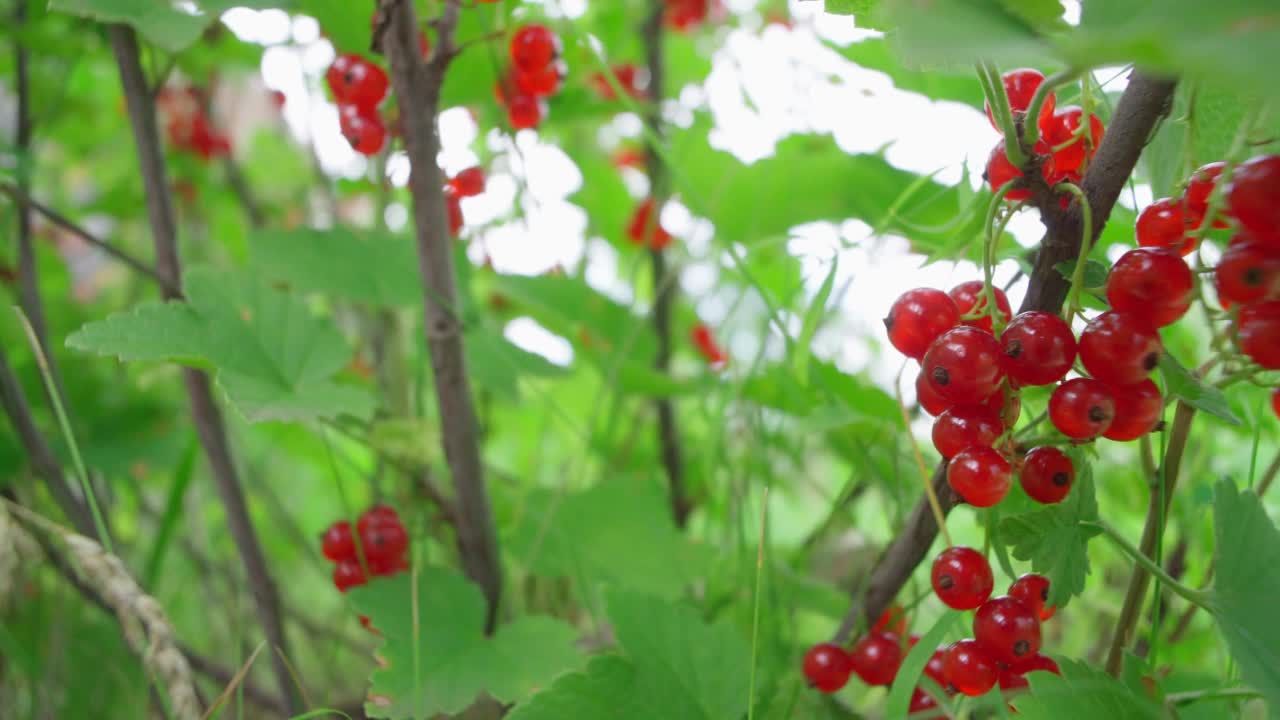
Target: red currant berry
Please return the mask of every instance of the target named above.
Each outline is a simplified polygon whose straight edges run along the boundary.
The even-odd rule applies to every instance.
[[[1059,148],[1053,155],[1053,165],[1057,173],[1077,172],[1084,164],[1086,159],[1091,159],[1102,141],[1104,129],[1101,119],[1095,114],[1090,114],[1090,128],[1089,137],[1085,138],[1083,134],[1077,136],[1083,117],[1083,110],[1078,106],[1067,106],[1058,110],[1047,123],[1042,124],[1045,141],[1053,148]]]
[[[387,522],[371,525],[361,531],[360,536],[367,559],[371,562],[401,557],[408,545],[408,536],[402,525],[398,521],[394,523]]]
[[[810,648],[803,659],[803,672],[809,685],[824,693],[833,693],[843,688],[852,672],[852,666],[848,655],[841,647],[829,643],[821,643]]]
[[[1229,213],[1256,239],[1272,247],[1280,247],[1280,155],[1257,156],[1235,168],[1227,192]]]
[[[990,447],[970,446],[954,456],[948,465],[946,471],[948,483],[953,490],[968,503],[976,507],[990,507],[1000,502],[1007,494],[1011,485],[1011,466],[1000,453]]]
[[[552,31],[540,24],[530,24],[522,27],[514,33],[510,42],[510,56],[513,64],[520,72],[533,73],[540,71],[552,62],[558,55],[558,39]]]
[[[447,192],[444,197],[450,235],[456,238],[464,224],[464,218],[461,206],[460,198],[453,192]]]
[[[918,404],[928,413],[936,417],[940,415],[952,406],[952,403],[936,393],[922,371],[917,376],[915,383],[917,399]]]
[[[645,245],[654,250],[662,250],[670,244],[672,237],[662,226],[660,218],[660,212],[655,213],[654,200],[650,198],[645,200],[637,206],[627,226],[626,233],[628,240],[635,245]],[[650,233],[645,244],[646,232]]]
[[[961,326],[945,332],[930,346],[923,359],[923,369],[934,390],[943,397],[955,403],[981,403],[998,390],[1005,374],[1000,359],[1004,353],[1000,344],[991,333],[973,327]]]
[[[998,685],[1001,690],[1007,692],[1029,689],[1029,683],[1024,676],[1013,671],[1007,667],[1002,666],[999,670],[998,677]]]
[[[1196,243],[1194,239],[1187,236],[1187,226],[1183,203],[1178,200],[1170,198],[1165,198],[1154,201],[1139,214],[1135,228],[1135,234],[1138,245],[1145,247],[1164,248],[1185,256],[1194,250]]]
[[[941,715],[926,716],[921,714],[931,710],[935,710],[938,706],[936,700],[918,686],[913,692],[909,706],[908,711],[912,718],[935,718],[939,719],[945,717]]]
[[[1012,112],[1016,118],[1027,111],[1035,93],[1046,77],[1036,69],[1023,68],[1007,71],[1002,76],[1003,84]],[[1040,122],[1042,126],[1047,119],[1053,115],[1056,102],[1055,96],[1051,93],[1046,98],[1040,113]],[[993,128],[1000,130],[994,118],[992,109],[988,103],[984,107],[988,118]]]
[[[344,136],[355,151],[366,156],[371,156],[380,152],[385,145],[386,137],[386,130],[381,121],[376,115],[359,110],[358,106],[352,105],[340,112],[340,127]]]
[[[1241,351],[1264,368],[1271,370],[1280,369],[1280,301],[1271,301],[1246,306],[1240,310],[1237,338]]]
[[[1038,311],[1030,311],[1017,315],[1001,335],[1003,354],[1002,362],[1010,378],[1020,385],[1047,385],[1061,380],[1070,369],[1076,357],[1077,347],[1075,336],[1065,321],[1059,315]]]
[[[885,609],[870,630],[870,634],[874,635],[887,632],[900,637],[906,633],[907,627],[907,615],[903,607],[895,604]]]
[[[869,686],[890,685],[896,676],[902,660],[902,648],[898,637],[890,633],[881,633],[867,636],[858,642],[849,653],[850,662],[854,672]]]
[[[942,291],[931,288],[917,288],[904,293],[894,302],[884,322],[891,344],[906,356],[919,360],[938,337],[958,324],[960,313],[953,299]]]
[[[1208,210],[1209,199],[1225,166],[1224,162],[1215,162],[1203,166],[1195,171],[1189,179],[1184,195],[1184,205],[1189,229],[1197,229],[1201,225]],[[1228,223],[1219,216],[1214,222],[1213,227],[1221,229],[1228,227]]]
[[[931,574],[932,587],[941,601],[949,607],[959,610],[968,610],[977,608],[989,598],[994,586],[992,571],[985,557],[974,549],[963,546],[953,546],[940,553],[932,565]]]
[[[325,558],[335,562],[356,559],[356,553],[350,523],[346,521],[341,521],[333,524],[324,532],[322,539],[322,553]]]
[[[1280,248],[1272,248],[1256,242],[1246,240],[1232,245],[1224,252],[1215,269],[1215,285],[1219,298],[1230,303],[1247,304],[1280,298]]]
[[[720,366],[726,363],[728,358],[724,351],[716,341],[710,328],[702,323],[697,323],[690,332],[692,341],[708,364],[714,367]]]
[[[1054,390],[1049,402],[1049,416],[1052,423],[1063,434],[1075,440],[1087,440],[1095,438],[1105,432],[1113,420],[1115,412],[1115,399],[1109,387],[1103,383],[1091,378],[1074,378],[1063,383]]]
[[[981,281],[969,281],[956,286],[948,293],[955,303],[962,318],[967,315],[980,314],[977,318],[967,320],[961,319],[962,324],[992,332],[992,321],[987,308],[986,300],[983,290],[985,284]],[[1003,319],[1002,324],[1007,324],[1011,316],[1011,308],[1006,295],[1000,288],[993,288],[997,311]]]
[[[1112,385],[1129,385],[1142,382],[1157,365],[1162,348],[1161,339],[1155,330],[1145,319],[1127,312],[1110,311],[1101,314],[1089,323],[1081,334],[1079,342],[1079,356],[1086,370],[1097,380]]]
[[[367,582],[367,578],[359,563],[351,560],[345,560],[337,563],[332,574],[332,579],[335,586],[339,591],[345,593],[349,588],[363,585]]]
[[[543,111],[540,101],[533,96],[521,93],[511,96],[507,105],[508,121],[514,130],[537,128],[543,118]]]
[[[464,169],[448,181],[449,185],[457,196],[463,198],[476,196],[484,192],[485,186],[485,174],[483,168],[477,166]]]
[[[1174,253],[1159,248],[1139,248],[1126,253],[1116,261],[1109,274],[1106,286],[1106,296],[1113,310],[1138,316],[1156,327],[1165,327],[1183,316],[1190,306],[1192,295],[1193,277],[1190,269],[1184,261]]]
[[[976,610],[973,626],[975,640],[994,658],[1000,663],[1013,664],[1038,653],[1041,643],[1041,626],[1037,613],[1017,599],[1008,596],[990,599]]]
[[[376,65],[355,54],[346,54],[336,58],[326,73],[326,80],[337,102],[343,104],[351,104],[370,111],[377,106],[387,94],[389,85],[386,73]]]
[[[924,669],[924,675],[928,677],[945,689],[947,685],[944,672],[944,660],[947,649],[945,645],[936,649],[930,657]]]
[[[515,86],[520,93],[536,97],[549,97],[555,94],[559,89],[566,70],[560,62],[554,62],[536,71],[528,72],[516,71],[513,80]]]
[[[1009,596],[1017,599],[1037,614],[1041,621],[1045,621],[1051,618],[1057,609],[1053,606],[1047,605],[1049,586],[1049,580],[1041,574],[1029,573],[1021,576],[1012,584],[1009,590]]]
[[[1004,426],[998,413],[980,405],[956,405],[944,412],[935,422],[932,429],[933,444],[942,457],[950,459],[966,448],[973,446],[991,447],[1004,431]]]
[[[992,150],[986,167],[985,176],[993,192],[1023,176],[1023,172],[1008,159],[1004,142],[1000,141]],[[1048,153],[1048,146],[1043,140],[1036,144],[1035,149],[1041,161],[1041,172],[1046,182],[1050,182],[1056,174],[1053,158]],[[1012,201],[1025,200],[1031,198],[1031,189],[1024,187],[1011,190],[1005,195],[1005,199]]]
[[[666,24],[670,27],[682,32],[691,30],[703,22],[709,12],[709,0],[666,0]]]
[[[1069,494],[1074,480],[1074,468],[1069,458],[1060,450],[1051,446],[1035,447],[1026,454],[1019,477],[1021,486],[1029,497],[1038,502],[1045,504],[1053,504],[1059,502]]]
[[[396,510],[388,505],[380,504],[371,507],[361,514],[357,522],[357,531],[363,538],[370,528],[386,525],[402,525],[401,520]]]
[[[1037,654],[1010,666],[1013,671],[1024,675],[1031,672],[1050,672],[1057,675],[1061,674],[1059,666],[1053,659],[1043,655]]]
[[[998,672],[996,662],[984,648],[974,639],[965,639],[955,643],[948,649],[944,662],[944,673],[948,683],[961,693],[967,696],[976,697],[986,694],[996,685]]]
[[[393,575],[400,572],[409,571],[409,566],[407,560],[402,553],[395,555],[375,558],[370,556],[369,563],[369,568],[371,573],[375,576],[386,576]]]
[[[1152,431],[1159,422],[1163,406],[1163,399],[1157,386],[1149,378],[1137,384],[1124,386],[1112,386],[1111,390],[1115,399],[1115,413],[1111,426],[1102,434],[1106,438],[1117,441],[1131,441]]]

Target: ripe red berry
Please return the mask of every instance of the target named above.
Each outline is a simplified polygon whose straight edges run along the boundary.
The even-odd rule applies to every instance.
[[[665,19],[668,26],[679,31],[689,31],[703,22],[709,12],[709,0],[667,0],[666,7]]]
[[[1018,315],[1002,333],[1003,365],[1010,378],[1020,385],[1046,385],[1059,381],[1070,369],[1076,357],[1077,345],[1074,333],[1064,320],[1058,315],[1039,311],[1029,311]]]
[[[1005,429],[999,414],[989,408],[978,405],[956,405],[945,411],[935,422],[932,429],[932,438],[934,446],[944,458],[952,458],[964,449],[973,446],[991,447]]]
[[[1081,334],[1079,342],[1079,357],[1086,370],[1096,379],[1111,385],[1130,385],[1143,381],[1156,366],[1163,348],[1160,336],[1146,320],[1127,312],[1108,311],[1101,314],[1089,323]]]
[[[672,237],[662,226],[660,218],[660,212],[655,213],[654,201],[649,197],[636,207],[626,229],[626,236],[633,245],[645,245],[654,250],[661,250],[667,247],[672,241]],[[647,244],[645,240],[646,232],[649,232]]]
[[[1256,239],[1271,247],[1280,247],[1280,155],[1269,155],[1252,158],[1234,169],[1227,192],[1229,213]]]
[[[1109,387],[1103,383],[1091,378],[1074,378],[1063,383],[1054,390],[1049,402],[1049,416],[1052,423],[1063,434],[1075,440],[1089,440],[1102,434],[1110,425],[1115,415],[1115,399]]]
[[[1139,383],[1125,386],[1112,386],[1111,390],[1115,400],[1114,417],[1110,426],[1102,435],[1106,438],[1117,441],[1131,441],[1151,432],[1159,422],[1163,406],[1163,399],[1157,386],[1149,378]]]
[[[1090,131],[1087,139],[1084,135],[1076,136],[1083,119],[1083,110],[1078,106],[1065,106],[1054,113],[1051,119],[1041,125],[1045,140],[1051,148],[1058,148],[1053,154],[1053,164],[1056,173],[1076,172],[1083,166],[1086,159],[1091,159],[1102,141],[1104,129],[1101,119],[1095,114],[1090,114]]]
[[[928,382],[925,374],[922,372],[917,374],[915,384],[918,404],[930,415],[939,416],[953,405],[952,403],[936,393]]]
[[[459,198],[455,193],[447,192],[444,197],[447,217],[449,225],[450,235],[456,237],[459,233],[464,223],[464,218]]]
[[[716,341],[710,328],[702,323],[697,323],[690,332],[692,341],[709,365],[716,367],[726,364],[728,357]]]
[[[803,672],[809,685],[824,693],[833,693],[843,688],[852,672],[852,666],[848,655],[841,647],[829,643],[823,643],[811,647],[803,658]]]
[[[1264,368],[1272,370],[1280,369],[1280,301],[1270,301],[1246,306],[1241,309],[1238,324],[1237,338],[1241,351]]]
[[[987,308],[985,296],[983,292],[984,285],[983,281],[969,281],[960,284],[950,290],[948,294],[956,304],[961,317],[972,314],[981,313],[978,318],[967,320],[960,320],[962,324],[992,332],[992,322]],[[1011,317],[1011,309],[1007,296],[1001,289],[992,287],[998,313],[1003,319],[1002,324],[1007,324]]]
[[[1001,665],[998,675],[998,686],[1002,691],[1007,692],[1022,690],[1029,688],[1029,683],[1024,676],[1013,671],[1007,667]]]
[[[948,484],[962,498],[968,503],[976,507],[990,507],[1000,502],[1007,494],[1010,488],[1012,471],[1009,463],[1000,453],[990,447],[970,446],[954,456],[948,465],[946,472]]]
[[[977,609],[973,622],[974,638],[988,653],[1000,663],[1013,664],[1038,653],[1041,643],[1041,626],[1037,613],[1017,599],[1009,596],[1002,596],[989,600]]]
[[[408,535],[397,519],[396,523],[386,522],[370,525],[360,531],[360,537],[366,557],[370,563],[401,557],[408,546]]]
[[[322,537],[322,553],[325,558],[335,562],[356,559],[356,553],[350,523],[346,521],[338,521],[327,528]]]
[[[939,685],[945,689],[947,686],[944,670],[944,661],[947,649],[946,645],[936,649],[928,660],[924,670],[924,675],[930,678]]]
[[[1021,576],[1010,586],[1009,596],[1017,599],[1037,614],[1041,621],[1045,621],[1051,618],[1057,609],[1053,606],[1047,605],[1049,586],[1049,580],[1041,574],[1029,573]]]
[[[543,111],[540,101],[531,95],[523,94],[514,94],[507,102],[508,121],[514,130],[537,128],[543,117]]]
[[[1025,114],[1036,91],[1046,78],[1039,70],[1024,68],[1007,71],[1002,76],[1004,89],[1007,95],[1011,110],[1016,120],[1019,115]],[[1051,93],[1046,98],[1041,110],[1039,121],[1042,127],[1053,114],[1056,102],[1055,96]],[[996,130],[1000,130],[989,104],[985,104],[984,107],[990,123]]]
[[[908,712],[912,718],[920,718],[939,719],[945,717],[942,715],[925,716],[921,714],[938,708],[936,700],[922,689],[918,687],[913,690]]]
[[[367,577],[358,562],[351,560],[344,560],[336,564],[332,574],[332,580],[336,588],[341,592],[345,593],[349,588],[364,585],[367,581]]]
[[[934,390],[943,397],[955,403],[980,403],[997,391],[1004,376],[1001,360],[1004,350],[991,333],[973,327],[961,326],[947,331],[937,338],[924,355],[922,367]]]
[[[933,563],[931,570],[932,587],[941,601],[949,607],[959,610],[975,609],[989,598],[994,586],[992,571],[985,557],[974,549],[963,546],[953,546],[940,553]]]
[[[514,33],[510,42],[510,56],[513,64],[520,72],[533,73],[540,71],[552,62],[557,57],[559,50],[559,41],[555,34],[545,26],[538,24],[530,24],[522,27]]]
[[[1203,166],[1195,171],[1188,181],[1184,196],[1184,205],[1188,228],[1194,230],[1201,225],[1208,210],[1209,199],[1225,166],[1224,162],[1214,162]],[[1228,223],[1219,216],[1214,221],[1213,227],[1221,229],[1228,227]]]
[[[1069,494],[1074,480],[1074,468],[1069,458],[1060,450],[1051,446],[1035,447],[1027,453],[1019,476],[1020,484],[1028,496],[1039,503],[1050,504],[1059,502]]]
[[[1165,248],[1186,257],[1194,249],[1196,244],[1194,239],[1188,237],[1183,202],[1172,198],[1163,198],[1153,202],[1139,214],[1135,228],[1135,234],[1138,245],[1145,247]]]
[[[1215,285],[1219,298],[1229,303],[1248,304],[1273,299],[1280,299],[1280,247],[1274,248],[1249,240],[1233,244],[1224,252],[1215,269]]]
[[[387,576],[396,574],[396,573],[409,570],[409,565],[403,553],[392,556],[378,557],[376,558],[372,557],[368,560],[370,572],[375,576]]]
[[[973,639],[964,639],[955,643],[948,649],[944,662],[944,673],[948,683],[961,693],[967,696],[975,697],[987,694],[997,683],[998,670],[995,659]]]
[[[635,99],[643,99],[646,94],[645,89],[648,84],[647,71],[640,68],[634,64],[628,63],[614,66],[611,71],[614,77],[625,93]],[[617,93],[603,73],[596,73],[591,76],[591,83],[595,90],[606,100],[612,101],[617,99]]]
[[[566,71],[561,62],[553,62],[536,71],[515,71],[513,79],[514,85],[520,93],[540,98],[553,96],[559,89]]]
[[[958,324],[960,314],[955,302],[948,294],[934,288],[916,288],[903,293],[892,305],[884,322],[891,344],[906,356],[919,360],[923,357],[930,346],[938,337]]]
[[[1193,277],[1190,269],[1184,261],[1174,253],[1159,248],[1139,248],[1126,253],[1118,259],[1110,271],[1106,285],[1107,300],[1114,310],[1141,317],[1156,327],[1165,327],[1183,316],[1190,306],[1192,295]]]
[[[336,101],[341,104],[351,104],[370,111],[377,106],[387,94],[389,84],[387,75],[380,67],[355,54],[345,54],[336,58],[326,73],[326,80]]]
[[[902,648],[898,637],[890,633],[871,634],[858,642],[849,653],[850,662],[854,672],[869,686],[890,685],[895,677],[901,664],[902,656]]]
[[[1023,176],[1022,171],[1009,160],[1006,153],[1004,140],[1000,142],[991,150],[985,172],[985,176],[993,192]],[[1042,175],[1048,184],[1055,176],[1055,168],[1052,156],[1048,154],[1048,146],[1042,139],[1034,148],[1042,163],[1041,167]],[[1006,194],[1005,198],[1010,201],[1024,200],[1031,198],[1031,190],[1025,187],[1012,190]]]
[[[885,609],[871,628],[869,634],[874,635],[887,632],[900,637],[906,633],[907,627],[907,615],[903,607],[895,604]]]
[[[401,525],[401,520],[396,510],[389,505],[379,504],[371,507],[361,514],[357,522],[357,532],[362,536],[371,528],[386,525]]]
[[[1039,654],[1037,654],[1010,666],[1011,670],[1023,675],[1033,672],[1043,671],[1059,675],[1061,674],[1058,664],[1052,658]]]
[[[450,186],[459,197],[472,197],[483,193],[485,188],[485,174],[483,168],[477,166],[464,169],[448,181]]]
[[[344,136],[355,151],[363,155],[371,156],[380,152],[385,145],[386,137],[386,130],[381,121],[372,111],[366,112],[354,104],[340,108],[340,127]]]

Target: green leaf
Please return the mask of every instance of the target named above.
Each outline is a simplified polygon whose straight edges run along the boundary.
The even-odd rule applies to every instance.
[[[893,682],[886,705],[885,717],[906,717],[912,695],[929,660],[957,620],[961,617],[960,613],[947,611],[910,651],[904,659]]]
[[[299,0],[299,11],[316,19],[325,31],[325,35],[334,45],[337,52],[356,52],[367,55],[370,48],[370,34],[371,20],[375,11],[375,4],[373,0]]]
[[[1097,260],[1089,259],[1086,263],[1083,275],[1084,289],[1097,290],[1105,287],[1109,271],[1106,265]],[[1070,282],[1073,278],[1077,263],[1076,259],[1071,259],[1056,264],[1055,269]]]
[[[1249,490],[1237,490],[1229,480],[1221,480],[1215,488],[1214,514],[1216,575],[1213,594],[1214,616],[1243,679],[1264,695],[1273,712],[1280,712],[1280,624],[1273,622],[1275,598],[1280,595],[1280,531],[1267,515],[1257,494]]]
[[[1241,425],[1241,420],[1231,411],[1229,402],[1221,390],[1198,379],[1169,353],[1162,353],[1159,362],[1159,367],[1165,382],[1168,394],[1178,398],[1190,405],[1235,426]]]
[[[266,278],[284,281],[302,292],[319,292],[377,307],[413,306],[421,303],[423,298],[416,249],[411,237],[369,231],[359,232],[344,227],[325,230],[261,230],[253,233],[249,242],[252,266]]]
[[[563,676],[546,690],[534,696],[529,702],[519,705],[507,716],[509,720],[566,720],[572,718],[587,720],[645,720],[658,716],[646,715],[645,699],[638,696],[636,688],[636,667],[620,656],[606,655],[593,658],[584,671]]]
[[[1010,11],[1006,3],[999,0],[885,0],[885,12],[898,32],[892,37],[908,60],[918,65],[949,64],[970,64],[979,60],[1022,62],[1047,55],[1047,46],[1030,23],[1019,13]]]
[[[1027,675],[1031,691],[1012,700],[1020,720],[1078,720],[1082,718],[1123,718],[1127,720],[1155,720],[1164,717],[1159,706],[1146,697],[1137,694],[1123,683],[1081,662],[1058,658],[1061,675],[1048,672],[1034,672]]]
[[[527,615],[501,627],[490,637],[484,635],[485,601],[479,589],[460,575],[442,568],[424,567],[413,573],[403,573],[349,591],[353,603],[385,638],[380,650],[386,666],[373,671],[369,693],[375,699],[365,705],[369,717],[424,720],[442,713],[453,714],[471,705],[482,692],[506,704],[524,699],[565,672],[581,666],[581,656],[575,648],[576,629],[553,618]]]
[[[838,256],[834,256],[828,274],[805,315],[800,333],[795,342],[793,360],[793,368],[801,385],[807,385],[811,353],[810,344],[826,311],[826,306],[833,288],[838,266]]]
[[[881,0],[824,0],[824,12],[834,15],[855,16],[856,25],[861,28],[885,30],[889,28],[884,22],[879,11]]]
[[[1068,454],[1075,468],[1076,478],[1070,493],[1063,501],[1047,508],[1003,518],[998,527],[1000,535],[1017,559],[1030,562],[1034,571],[1050,578],[1049,603],[1061,607],[1072,597],[1083,591],[1089,570],[1087,546],[1090,539],[1100,533],[1099,529],[1080,524],[1098,520],[1098,510],[1091,468],[1081,450],[1073,449]]]
[[[888,41],[882,38],[870,38],[849,45],[837,50],[847,59],[864,68],[877,70],[889,75],[897,89],[918,93],[935,100],[949,100],[966,104],[977,109],[983,109],[985,100],[977,75],[971,67],[959,69],[937,68],[926,72],[907,68],[890,48]],[[967,188],[967,183],[961,183],[960,188]]]
[[[347,364],[352,352],[332,321],[314,316],[299,298],[274,289],[241,272],[222,272],[196,267],[185,275],[187,302],[145,303],[129,311],[87,324],[67,338],[67,347],[137,361],[168,361],[196,367],[213,367],[229,399],[251,421],[278,420],[283,421],[333,417],[343,414],[364,417],[372,411],[373,401],[363,389],[334,382],[333,376]]]
[[[221,14],[232,7],[243,6],[254,8],[287,7],[293,3],[284,0],[202,0],[186,3],[190,9],[169,0],[50,0],[49,9],[108,23],[124,23],[133,27],[149,42],[167,51],[177,52],[186,48],[195,42],[209,25],[217,21]]]

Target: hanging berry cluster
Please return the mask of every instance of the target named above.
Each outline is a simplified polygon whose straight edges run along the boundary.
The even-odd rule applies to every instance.
[[[680,31],[689,31],[696,28],[704,22],[713,8],[719,10],[720,0],[666,0],[664,20],[669,28]]]
[[[387,95],[389,84],[387,75],[382,68],[357,54],[349,53],[337,57],[326,72],[326,81],[338,106],[341,132],[354,150],[362,155],[371,156],[381,152],[386,143],[387,131],[377,108]]]
[[[356,532],[353,534],[349,521],[338,521],[327,528],[322,537],[322,555],[335,564],[332,576],[333,584],[343,594],[350,588],[366,584],[370,577],[389,576],[408,569],[406,554],[409,546],[409,538],[396,511],[386,505],[377,505],[364,512],[357,520]]]
[[[456,237],[464,224],[464,219],[460,201],[463,198],[476,196],[484,192],[485,184],[485,174],[483,169],[477,166],[468,168],[461,171],[453,177],[448,179],[444,188],[444,196],[449,226],[450,234]]]
[[[506,74],[495,87],[495,96],[498,102],[505,107],[511,127],[517,130],[537,127],[546,116],[547,111],[545,99],[558,93],[568,68],[561,57],[561,46],[558,36],[542,24],[528,24],[518,29],[512,36],[509,49],[511,63]]]
[[[695,324],[691,331],[691,340],[698,352],[713,369],[720,369],[727,364],[728,356],[717,342],[710,327],[700,322]]]
[[[634,245],[647,247],[653,250],[663,250],[670,244],[673,238],[667,230],[661,225],[660,211],[655,212],[655,201],[651,198],[647,198],[637,205],[628,223],[626,230],[626,236],[630,243]]]
[[[228,137],[215,129],[205,109],[200,90],[193,87],[178,88],[164,87],[157,95],[157,105],[165,120],[165,127],[170,144],[178,150],[189,152],[205,161],[231,154],[231,145]]]

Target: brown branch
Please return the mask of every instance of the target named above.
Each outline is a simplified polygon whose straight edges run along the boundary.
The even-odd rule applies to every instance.
[[[444,179],[437,162],[440,145],[437,123],[441,86],[454,46],[453,35],[459,12],[458,0],[445,0],[437,25],[437,43],[428,62],[423,63],[417,43],[417,23],[413,3],[406,0],[380,0],[378,13],[386,24],[374,40],[387,51],[391,69],[391,80],[400,106],[406,146],[412,168],[411,188],[420,271],[424,288],[424,331],[429,348],[441,425],[443,451],[452,476],[456,500],[456,537],[462,564],[468,576],[481,587],[488,604],[487,626],[491,630],[496,622],[502,582],[498,543],[487,491],[478,442],[477,423],[465,361],[461,319],[453,311],[458,306],[452,242],[448,229],[443,194]]]
[[[646,229],[646,233],[653,233],[660,224],[659,218],[667,193],[667,173],[658,145],[663,135],[661,104],[664,90],[665,66],[663,51],[663,22],[666,5],[665,0],[652,0],[652,7],[642,29],[649,79],[649,99],[645,120],[651,132],[645,148],[646,165],[653,207],[648,223],[655,227]],[[692,508],[686,485],[682,445],[673,401],[667,397],[655,398],[662,463],[668,479],[672,514],[677,527],[685,528]],[[669,371],[672,348],[672,313],[677,290],[676,284],[668,279],[672,272],[668,269],[663,249],[649,249],[654,289],[653,323],[658,345],[654,366],[659,373],[665,374]]]
[[[19,198],[17,202],[17,219],[19,303],[31,324],[38,342],[48,358],[56,386],[61,386],[52,355],[48,351],[47,328],[39,290],[37,260],[33,241],[30,207]],[[31,115],[28,55],[22,36],[19,32],[14,39],[17,102],[15,143],[17,162],[15,173],[18,187],[26,194],[30,187],[31,177],[33,123]],[[26,23],[27,2],[16,2],[14,25],[22,30]]]
[[[244,565],[259,619],[269,644],[281,652],[269,652],[281,694],[290,713],[300,713],[301,706],[288,666],[281,654],[288,655],[288,650],[278,594],[249,515],[246,501],[231,453],[224,424],[212,393],[208,376],[199,370],[184,367],[183,376],[196,430],[210,465],[231,533]],[[155,107],[139,59],[139,48],[134,30],[124,25],[112,25],[108,30],[118,66],[146,193],[147,206],[155,250],[157,272],[164,280],[164,294],[167,300],[180,297],[176,290],[181,284],[181,269],[173,207],[156,124]]]
[[[1176,82],[1135,72],[1117,105],[1112,121],[1083,181],[1083,188],[1092,208],[1094,240],[1100,235],[1121,192],[1158,121],[1168,111]],[[922,560],[936,537],[938,529],[929,509],[927,498],[922,497],[910,514],[906,526],[885,550],[871,574],[865,600],[860,607],[852,607],[836,635],[838,643],[847,640],[859,612],[871,623],[879,617]],[[1046,219],[1046,232],[1037,255],[1027,294],[1019,312],[1034,310],[1058,312],[1070,285],[1055,268],[1058,263],[1078,256],[1082,239],[1080,206],[1074,203],[1066,213],[1050,213]],[[945,513],[951,509],[950,491],[945,478],[945,465],[940,465],[933,477],[933,486],[939,493]]]

